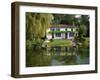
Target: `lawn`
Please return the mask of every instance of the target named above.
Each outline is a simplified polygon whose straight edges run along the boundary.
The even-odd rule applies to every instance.
[[[88,48],[89,46],[89,44],[90,42],[88,37],[84,38],[86,40],[82,41],[82,45],[81,43],[80,47]]]
[[[72,46],[72,41],[71,40],[63,39],[54,39],[54,40],[49,42],[48,45],[49,46],[51,47],[56,46]]]

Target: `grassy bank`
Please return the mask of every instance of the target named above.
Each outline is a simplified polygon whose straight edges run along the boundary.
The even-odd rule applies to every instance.
[[[54,39],[54,40],[48,43],[48,46],[52,47],[55,46],[71,46],[72,45],[72,41],[71,40],[63,39]]]
[[[83,42],[82,40],[82,45],[81,43],[80,47],[88,48],[89,47],[89,43],[90,43],[88,36],[86,39],[85,37]]]

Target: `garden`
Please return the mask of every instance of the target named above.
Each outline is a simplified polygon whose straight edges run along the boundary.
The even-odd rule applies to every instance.
[[[26,12],[26,67],[43,66],[63,65],[80,64],[89,64],[89,16],[87,15],[68,14],[59,14],[41,13],[36,13]],[[74,33],[74,38],[73,40],[67,39],[55,39],[47,40],[46,34],[47,36],[46,30],[53,24],[65,24],[72,25],[76,26],[76,31]],[[64,49],[62,52],[61,47],[64,47]],[[56,32],[54,33],[57,33],[62,32],[60,31]],[[51,30],[50,34],[53,33]],[[62,31],[64,34],[65,32],[66,31]],[[80,62],[77,61],[80,59]],[[75,46],[72,45],[75,44]],[[85,57],[82,57],[83,56]]]

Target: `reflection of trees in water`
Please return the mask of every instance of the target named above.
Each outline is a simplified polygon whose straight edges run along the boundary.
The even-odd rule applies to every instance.
[[[79,50],[75,48],[69,47],[51,47],[53,48],[49,48],[37,50],[32,50],[26,53],[27,57],[26,55],[26,65],[27,67],[42,66],[48,66],[53,65],[51,63],[54,59],[56,63],[57,62],[62,65],[72,65],[79,64],[83,64],[83,62],[82,63],[77,61],[78,60],[82,61],[80,60],[85,59],[87,59],[89,61],[89,49],[79,49]],[[84,63],[84,64],[87,63],[89,62],[85,62]]]
[[[75,60],[76,62],[76,58],[77,52],[76,54],[76,49],[71,47],[61,47],[63,48],[59,47],[54,48],[56,49],[52,48],[55,49],[51,51],[53,51],[53,55],[54,59],[55,59],[60,62],[64,62],[61,64],[65,65],[70,64],[76,64]],[[55,55],[54,56],[54,54],[55,54]]]
[[[33,51],[28,52],[26,59],[26,65],[27,67],[40,66],[48,66],[50,62],[50,56],[46,56],[44,51],[41,50],[39,51],[40,50],[36,51],[35,50]]]

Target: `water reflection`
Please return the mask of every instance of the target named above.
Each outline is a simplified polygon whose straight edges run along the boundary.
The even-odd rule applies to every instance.
[[[26,55],[26,66],[29,67],[44,66],[50,66],[65,65],[78,65],[85,64],[89,64],[89,49],[83,49],[85,48],[79,49],[78,49],[71,47],[51,47],[53,48],[48,48],[36,50],[32,50],[27,52]]]

